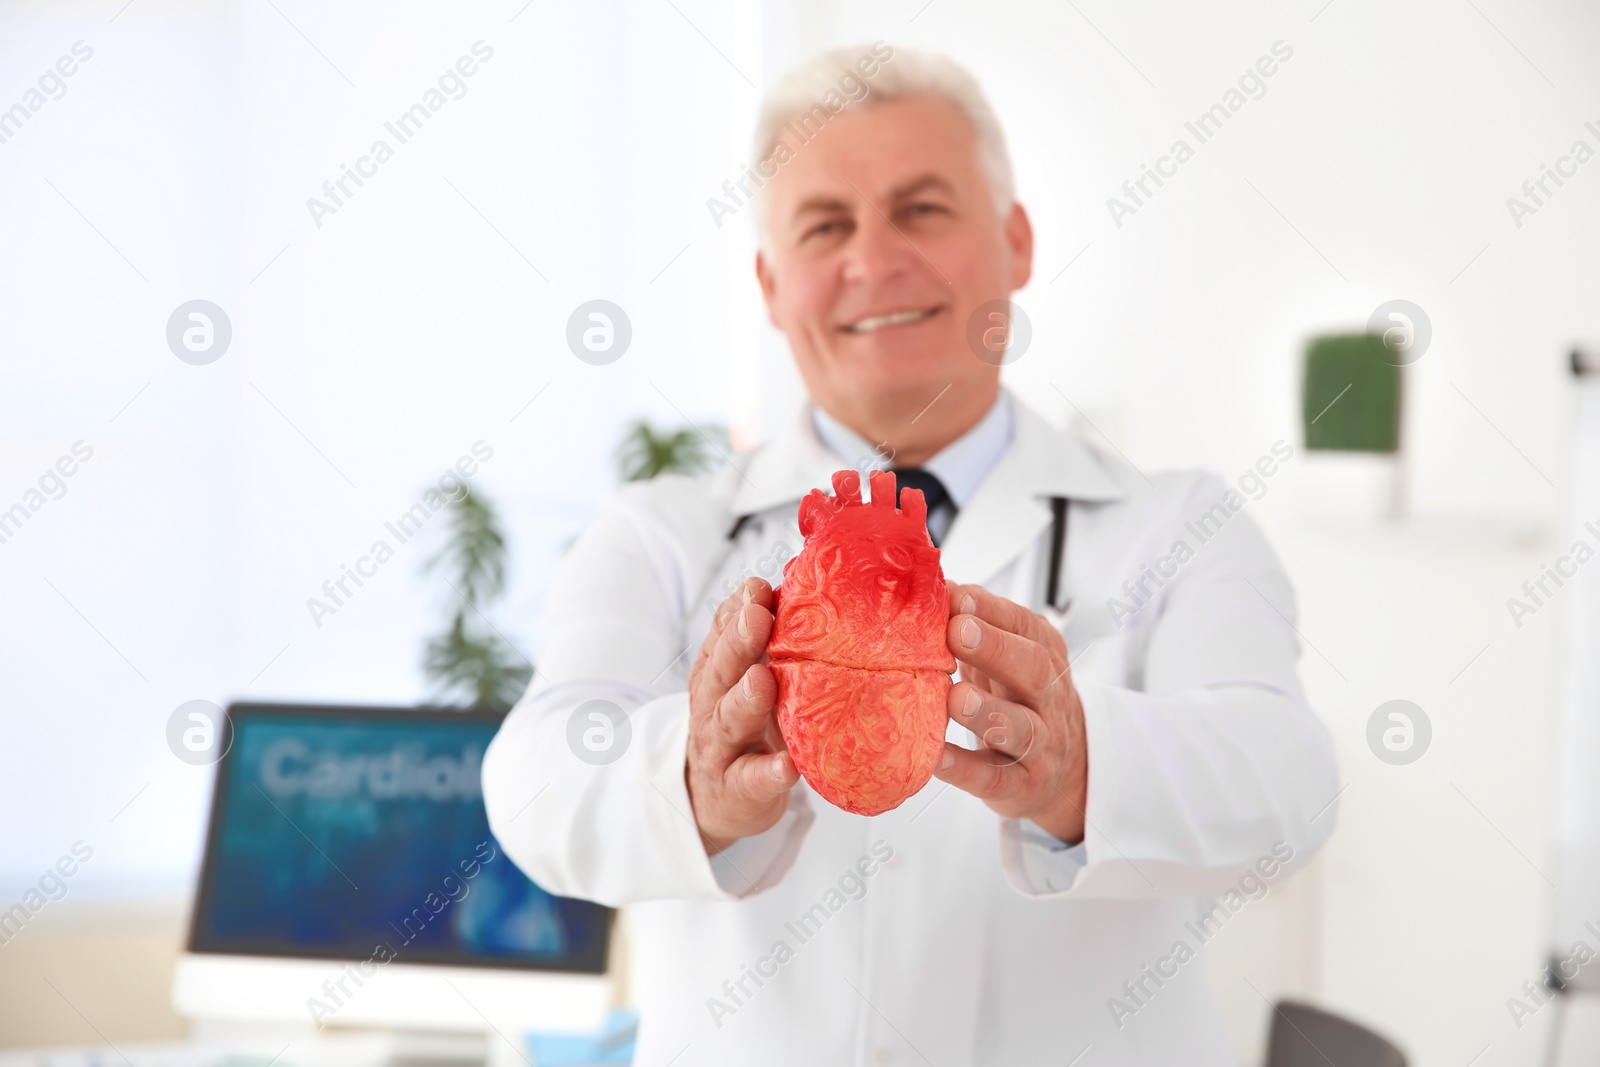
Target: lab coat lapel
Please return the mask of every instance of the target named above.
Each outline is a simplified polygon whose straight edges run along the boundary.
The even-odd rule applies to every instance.
[[[1126,473],[1108,465],[1081,440],[1057,430],[1013,395],[1016,423],[1013,443],[955,519],[942,547],[942,564],[947,580],[965,584],[981,584],[991,580],[1033,543],[1051,523],[1049,497],[1060,496],[1075,502],[1097,502],[1117,499],[1127,494]]]
[[[947,581],[963,584],[982,584],[992,578],[1040,535],[1052,518],[1049,505],[1029,494],[1017,441],[952,523],[941,549],[941,563]]]
[[[754,515],[783,505],[796,505],[813,487],[831,493],[831,474],[841,468],[841,462],[817,438],[807,405],[802,406],[787,428],[756,450],[733,457],[733,464],[740,473],[732,503],[732,516]]]

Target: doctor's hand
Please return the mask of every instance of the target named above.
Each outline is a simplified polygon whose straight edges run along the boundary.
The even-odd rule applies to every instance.
[[[948,718],[976,734],[980,745],[975,752],[946,742],[936,777],[979,798],[1002,817],[1029,819],[1060,840],[1075,844],[1083,839],[1087,794],[1087,759],[1083,709],[1071,676],[1067,649],[1061,634],[1046,619],[1016,603],[973,585],[950,585],[951,615],[947,632],[948,648],[960,663],[962,680],[952,687],[948,704]]]
[[[785,812],[789,790],[800,778],[777,727],[775,713],[777,689],[775,677],[763,660],[773,625],[773,590],[767,582],[752,577],[719,607],[688,678],[690,710],[685,777],[696,823],[708,855],[714,855],[737,840],[770,829]]]

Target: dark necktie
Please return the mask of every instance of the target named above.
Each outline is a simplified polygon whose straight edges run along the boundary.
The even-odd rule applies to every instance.
[[[891,468],[891,472],[896,476],[897,492],[896,505],[900,504],[899,494],[909,487],[921,490],[926,503],[930,536],[937,546],[942,538],[933,534],[933,519],[936,511],[942,508],[948,508],[953,522],[954,513],[958,510],[941,481],[935,475],[921,468]]]

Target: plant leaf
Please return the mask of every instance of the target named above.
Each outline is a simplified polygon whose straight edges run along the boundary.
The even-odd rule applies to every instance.
[[[478,708],[508,709],[525,691],[534,671],[531,662],[499,635],[480,613],[486,605],[503,594],[506,580],[506,545],[496,512],[487,499],[469,491],[450,501],[446,543],[424,563],[425,572],[440,574],[452,587],[455,607],[447,629],[425,643],[422,666],[438,701],[463,702]]]
[[[630,424],[619,443],[616,455],[619,477],[625,482],[646,480],[670,472],[692,475],[699,474],[712,467],[720,458],[710,439],[726,440],[726,432],[722,427],[711,426],[702,431],[692,426],[674,431],[656,431],[646,420],[637,420]]]

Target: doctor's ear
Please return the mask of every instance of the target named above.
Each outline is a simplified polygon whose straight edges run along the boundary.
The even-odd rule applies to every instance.
[[[1005,237],[1011,253],[1010,285],[1013,290],[1021,289],[1027,284],[1031,277],[1033,263],[1034,237],[1031,221],[1026,211],[1020,203],[1013,203],[1004,225]]]
[[[775,304],[777,281],[775,274],[763,251],[758,250],[755,261],[755,270],[771,324],[781,330],[775,314]]]

